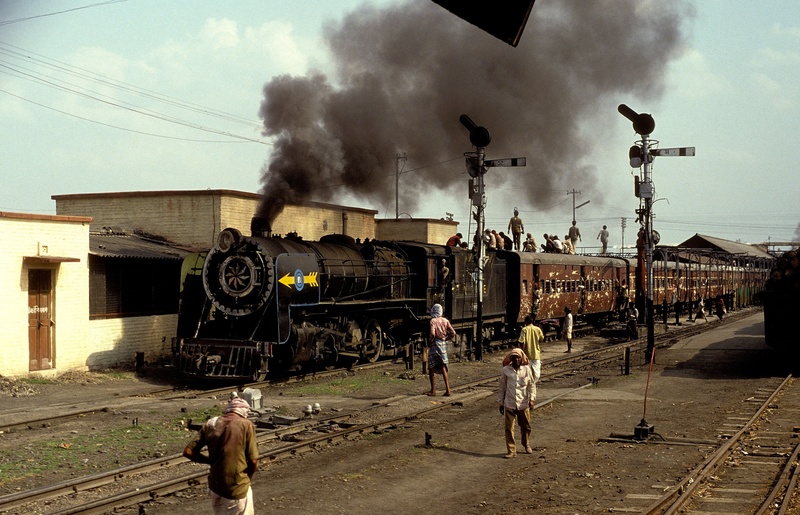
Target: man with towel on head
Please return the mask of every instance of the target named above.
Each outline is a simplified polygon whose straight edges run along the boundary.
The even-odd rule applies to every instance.
[[[255,425],[247,418],[251,407],[234,392],[225,410],[225,414],[208,420],[185,449],[183,455],[192,461],[211,465],[208,481],[214,514],[243,515],[254,515],[251,479],[258,465],[258,452],[255,435]],[[207,446],[209,451],[207,456],[199,452]]]
[[[535,391],[533,372],[527,357],[521,349],[515,347],[506,357],[503,361],[503,368],[500,376],[498,397],[500,413],[504,415],[505,436],[507,451],[505,458],[514,458],[516,454],[516,447],[514,435],[515,423],[519,423],[521,434],[521,442],[528,454],[533,453],[530,443],[531,428],[530,415],[530,410],[534,407]]]
[[[454,338],[456,334],[451,324],[447,318],[443,317],[443,307],[439,304],[434,304],[431,310],[430,330],[428,352],[428,370],[431,389],[425,395],[432,396],[436,396],[435,381],[435,373],[442,373],[446,391],[443,396],[451,396],[451,391],[449,382],[448,371],[447,340]]]

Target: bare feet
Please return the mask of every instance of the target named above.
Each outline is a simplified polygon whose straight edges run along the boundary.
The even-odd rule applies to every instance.
[[[430,396],[436,396],[436,393],[434,392],[426,392],[425,395]]]

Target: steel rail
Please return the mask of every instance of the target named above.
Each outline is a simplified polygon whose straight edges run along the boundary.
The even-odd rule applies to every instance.
[[[345,428],[332,434],[320,435],[304,441],[291,444],[259,454],[259,460],[266,460],[272,463],[284,458],[294,456],[322,445],[327,445],[346,440],[353,435],[358,436],[368,433],[373,433],[396,427],[401,423],[408,422],[444,409],[463,404],[463,399],[428,407],[415,412],[394,417],[378,422],[372,422]],[[202,479],[207,478],[207,471],[185,475],[171,480],[129,490],[111,497],[94,501],[80,506],[57,512],[52,515],[93,514],[106,513],[110,510],[130,506],[137,503],[151,500],[199,485]],[[560,394],[557,398],[582,389],[595,383],[589,383]],[[491,392],[483,392],[470,398],[474,400],[490,395]],[[540,408],[552,402],[555,398],[542,403],[533,409]]]
[[[0,512],[39,500],[53,499],[64,495],[88,490],[120,481],[132,476],[188,462],[180,453],[109,471],[67,481],[36,489],[0,497]],[[575,362],[586,361],[578,368],[584,368],[622,359],[619,350],[629,347],[635,350],[644,351],[646,340],[642,338],[632,342],[624,342],[601,348],[546,360],[543,364],[551,366],[543,371],[541,381],[550,380],[576,369]],[[258,432],[257,441],[261,443],[282,438],[288,435],[315,430],[353,418],[365,412],[378,408],[397,399],[393,398],[357,411],[336,415],[322,419],[316,419],[312,422]],[[659,335],[658,348],[670,345],[675,338],[698,333],[711,329],[705,324]],[[455,391],[467,390],[496,382],[497,376],[493,375],[451,387]],[[415,418],[420,415],[450,406],[459,401],[454,401],[429,408],[416,414],[406,415],[381,423],[390,425],[402,419]],[[384,367],[388,362],[361,365],[358,369]],[[321,442],[333,438],[337,435],[327,434],[316,439]],[[341,374],[345,369],[330,370],[326,375]],[[553,402],[557,396],[537,405],[537,408]],[[297,452],[290,446],[278,453]],[[231,387],[211,391],[229,392]],[[365,431],[361,429],[348,429],[346,434],[356,431]],[[595,360],[591,358],[604,355],[609,356]],[[576,389],[584,388],[595,383],[590,383]],[[366,423],[365,428],[375,426]],[[561,365],[565,365],[564,370],[558,369]],[[296,448],[302,448],[302,442]],[[99,410],[90,410],[86,412],[94,412]]]
[[[800,442],[794,448],[794,449],[775,484],[755,515],[761,515],[770,512],[774,509],[773,503],[778,496],[783,492],[790,497],[797,479],[798,472],[796,462],[800,453]],[[781,512],[788,510],[789,504],[785,496],[784,501],[781,505]]]
[[[144,393],[131,394],[123,399],[142,399],[146,401],[151,395],[159,400],[171,400],[209,395],[228,394],[233,389],[238,388],[242,390],[249,387],[273,386],[329,377],[352,371],[352,367],[309,373],[283,378],[278,378],[260,382],[240,384],[236,385],[230,384],[224,387],[207,390],[193,390],[176,392],[177,388],[162,388]],[[22,430],[48,427],[54,424],[89,415],[99,412],[108,412],[116,407],[104,404],[57,415],[27,420],[0,425],[0,434],[14,432]],[[391,365],[391,360],[381,362],[359,365],[357,370],[361,371]],[[74,406],[75,402],[69,405]]]
[[[673,515],[686,506],[698,488],[704,483],[704,479],[711,476],[723,461],[730,453],[734,445],[738,444],[744,435],[750,432],[753,426],[772,402],[791,380],[792,376],[788,375],[741,429],[680,481],[673,489],[647,508],[642,513],[648,515],[654,514]]]

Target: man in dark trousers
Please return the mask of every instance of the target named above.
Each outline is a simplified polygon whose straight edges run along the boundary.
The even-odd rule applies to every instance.
[[[255,436],[255,425],[247,418],[251,407],[234,392],[225,410],[225,414],[208,420],[185,449],[183,455],[192,461],[211,465],[208,480],[214,514],[243,515],[254,515],[251,479],[258,465],[258,451]],[[208,456],[199,452],[207,445]]]

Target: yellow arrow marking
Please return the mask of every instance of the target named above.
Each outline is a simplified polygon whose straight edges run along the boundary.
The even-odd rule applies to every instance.
[[[308,275],[303,275],[304,282],[304,286],[314,287],[318,286],[317,278],[318,272],[313,272]],[[286,286],[291,288],[295,286],[294,274],[288,273],[286,275],[278,280],[278,282]]]

